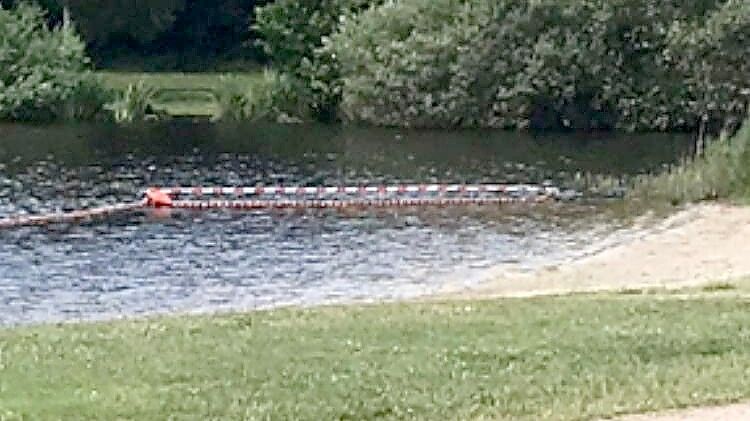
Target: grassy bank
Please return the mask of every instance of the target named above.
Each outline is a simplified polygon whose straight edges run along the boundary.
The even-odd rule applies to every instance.
[[[745,202],[750,198],[750,117],[733,137],[724,135],[716,139],[709,140],[708,144],[702,154],[690,158],[660,174],[645,176],[636,180],[629,194],[629,199],[646,202],[652,204],[666,203],[679,204],[718,199],[728,199]]]
[[[155,88],[157,92],[154,99],[154,107],[164,111],[171,115],[213,116],[218,112],[215,93],[225,88],[230,82],[234,86],[245,86],[249,89],[263,79],[263,72],[260,70],[256,72],[232,73],[190,73],[158,72],[154,73],[142,72],[124,72],[102,71],[97,73],[108,88],[120,91],[124,91],[131,84],[136,84],[141,80],[145,85]]]
[[[374,418],[465,419],[479,418],[574,419],[736,400],[750,395],[750,304],[723,285],[686,299],[667,294],[624,294],[433,304],[428,303],[263,312],[240,315],[166,318],[150,320],[9,329],[0,331],[0,418],[49,419],[70,418],[187,419],[370,419]]]

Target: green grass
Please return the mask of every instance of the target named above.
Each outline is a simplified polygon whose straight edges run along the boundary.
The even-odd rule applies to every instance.
[[[610,294],[474,302],[404,304],[303,310],[295,309],[222,316],[189,316],[92,324],[31,327],[0,330],[0,419],[312,419],[362,419],[385,418],[434,419],[580,419],[685,406],[728,402],[750,397],[750,304],[743,299],[710,295],[688,300],[666,295],[643,296]]]
[[[103,78],[106,85],[112,88],[119,89],[124,89],[130,84],[142,80],[147,84],[162,89],[182,90],[205,89],[215,89],[221,86],[220,76],[229,76],[247,83],[252,84],[262,79],[263,75],[262,71],[247,73],[190,73],[168,72],[149,73],[147,72],[119,72],[101,71],[97,73]]]
[[[230,77],[233,84],[243,84],[249,87],[261,82],[263,78],[263,71],[240,73],[190,73],[160,72],[156,73],[99,71],[98,73],[107,87],[118,90],[125,90],[129,84],[134,84],[141,80],[147,85],[155,88],[159,91],[156,96],[154,106],[172,115],[214,116],[217,112],[216,100],[213,92],[220,90],[225,82],[221,77]]]

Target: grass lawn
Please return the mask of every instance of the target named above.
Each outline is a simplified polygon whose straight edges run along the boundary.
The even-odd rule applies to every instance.
[[[590,295],[473,302],[399,304],[259,312],[237,315],[173,317],[92,324],[28,327],[0,330],[0,419],[289,419],[361,419],[384,418],[449,419],[578,419],[691,405],[727,402],[750,397],[750,303],[722,288],[700,291],[695,298],[686,299],[662,293]]]
[[[164,110],[172,115],[213,116],[216,111],[215,99],[213,95],[214,90],[221,89],[223,83],[222,76],[232,78],[232,83],[252,85],[263,79],[263,71],[236,73],[211,73],[139,72],[124,72],[100,71],[98,73],[106,85],[112,89],[123,90],[127,88],[129,84],[134,84],[141,81],[160,90],[155,99],[154,106]]]

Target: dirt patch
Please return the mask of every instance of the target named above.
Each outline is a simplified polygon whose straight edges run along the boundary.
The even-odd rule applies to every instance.
[[[457,298],[479,298],[546,295],[609,290],[620,290],[644,288],[679,288],[735,279],[750,276],[750,208],[714,204],[695,206],[680,212],[650,229],[644,230],[627,241],[565,265],[545,267],[531,272],[523,272],[511,265],[495,267],[487,276],[490,280],[470,289],[447,289],[440,294]]]

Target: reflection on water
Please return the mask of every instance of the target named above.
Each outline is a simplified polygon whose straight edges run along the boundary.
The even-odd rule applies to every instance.
[[[447,282],[472,284],[486,267],[511,262],[529,266],[574,254],[595,237],[606,235],[613,227],[612,213],[602,204],[571,203],[473,208],[375,211],[237,212],[174,212],[167,216],[148,211],[90,224],[0,232],[0,324],[96,318],[175,311],[258,308],[284,304],[313,304],[355,299],[387,299],[429,293]],[[603,136],[567,137],[558,135],[532,136],[504,132],[470,131],[456,132],[379,130],[322,126],[222,126],[182,124],[126,128],[107,126],[34,127],[14,125],[0,126],[0,215],[79,208],[135,199],[138,192],[148,185],[369,184],[384,182],[545,182],[564,186],[582,172],[622,176],[648,170],[675,159],[686,149],[687,139],[671,136],[607,138]]]

